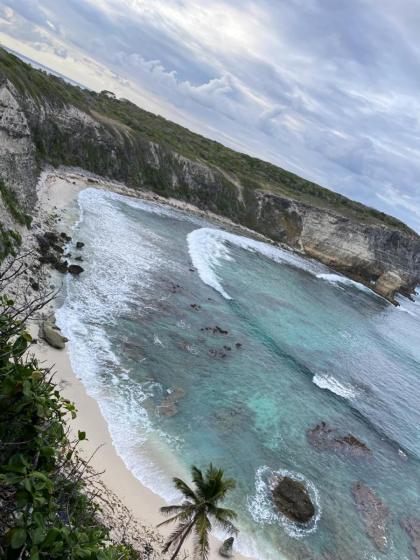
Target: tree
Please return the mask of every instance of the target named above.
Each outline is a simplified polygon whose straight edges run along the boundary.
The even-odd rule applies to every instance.
[[[237,516],[233,510],[220,507],[217,505],[223,501],[228,491],[233,489],[237,485],[233,479],[225,479],[223,470],[215,468],[211,463],[204,473],[194,465],[191,469],[194,490],[180,478],[173,478],[174,485],[183,495],[186,499],[179,505],[165,506],[160,509],[161,513],[173,516],[158,525],[162,526],[170,523],[177,523],[177,527],[168,538],[163,551],[165,553],[174,548],[171,560],[175,559],[187,537],[194,532],[195,539],[194,556],[200,560],[207,560],[209,551],[209,537],[212,527],[212,522],[230,534],[237,534],[238,530],[232,522]]]

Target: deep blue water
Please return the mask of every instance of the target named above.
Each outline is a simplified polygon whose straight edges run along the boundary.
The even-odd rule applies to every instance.
[[[89,188],[79,195],[81,218],[75,227],[74,238],[85,242],[85,271],[79,278],[69,279],[63,307],[58,312],[58,321],[69,338],[72,364],[90,393],[97,399],[107,420],[118,452],[140,480],[168,499],[176,499],[169,480],[172,475],[187,476],[191,463],[203,466],[212,461],[239,481],[230,503],[240,513],[240,548],[264,559],[322,559],[329,553],[343,560],[387,559],[402,560],[411,558],[409,540],[399,522],[408,516],[420,516],[420,304],[404,300],[397,309],[365,288],[335,274],[319,264],[262,243],[221,230],[211,224],[177,211]],[[307,528],[298,528],[277,514],[272,506],[267,482],[273,472],[287,472],[306,483],[316,503],[317,519]],[[360,480],[389,508],[386,551],[380,552],[368,534],[354,502],[352,487]],[[320,449],[310,443],[307,432],[323,421],[340,435],[353,434],[369,448],[370,453],[353,454],[340,449]]]

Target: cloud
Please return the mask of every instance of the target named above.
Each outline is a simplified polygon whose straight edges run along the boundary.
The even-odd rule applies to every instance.
[[[60,72],[80,81],[83,72],[88,85],[114,90],[154,111],[236,148],[274,162],[317,182],[399,217],[420,230],[420,147],[420,101],[417,94],[420,84],[420,6],[416,0],[401,0],[398,5],[391,0],[354,0],[350,3],[333,0],[205,0],[198,2],[190,0],[110,0],[0,0],[0,31],[2,40],[21,44],[26,51],[37,49],[37,56]]]

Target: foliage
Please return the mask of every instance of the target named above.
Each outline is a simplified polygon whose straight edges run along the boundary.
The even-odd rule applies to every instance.
[[[2,179],[0,179],[0,194],[3,201],[6,207],[9,211],[11,215],[20,225],[24,225],[29,228],[31,226],[32,218],[21,209],[20,205],[15,193],[9,188],[6,185]]]
[[[69,439],[66,417],[76,417],[75,405],[63,398],[53,382],[50,370],[44,368],[29,353],[32,340],[23,323],[33,311],[39,309],[44,303],[41,299],[17,304],[8,297],[1,288],[4,280],[14,276],[13,267],[6,266],[0,275],[0,400],[0,557],[6,560],[52,560],[56,559],[87,560],[133,560],[137,557],[130,547],[110,545],[107,529],[96,520],[97,508],[85,492],[84,471],[87,464],[77,459],[76,447],[87,435],[80,431],[74,442]],[[19,263],[16,270],[21,270]]]
[[[21,237],[19,233],[13,230],[6,230],[0,222],[0,263],[5,258],[10,255],[15,256],[21,245]]]
[[[174,550],[171,560],[176,557],[189,534],[194,533],[195,543],[194,553],[197,559],[204,560],[208,558],[209,548],[209,535],[212,528],[212,522],[217,526],[229,534],[237,534],[238,530],[232,522],[236,518],[236,514],[233,510],[219,507],[219,503],[225,499],[227,493],[234,488],[236,484],[234,480],[224,478],[224,472],[210,464],[204,473],[194,465],[191,470],[194,489],[182,480],[178,478],[172,479],[177,490],[182,493],[185,499],[181,505],[166,506],[161,508],[161,513],[172,516],[160,524],[177,523],[177,527],[169,537],[165,546],[164,553],[173,548]]]
[[[146,141],[153,141],[165,150],[175,152],[194,161],[203,163],[215,171],[222,171],[235,177],[245,189],[250,191],[261,190],[271,192],[321,208],[329,209],[363,223],[383,225],[401,230],[411,235],[415,235],[414,231],[397,219],[318,185],[270,163],[230,149],[215,141],[208,139],[162,117],[146,111],[125,99],[117,99],[103,93],[97,93],[71,84],[58,77],[32,67],[6,51],[0,48],[0,83],[2,75],[13,83],[19,92],[31,97],[36,104],[47,104],[51,107],[72,105],[91,115],[107,131],[120,139],[120,151],[114,158],[106,146],[98,146],[97,137],[83,138],[83,146],[74,145],[74,139],[53,123],[39,129],[39,123],[31,123],[40,163],[80,165],[90,170],[127,182],[133,186],[141,186],[145,180],[148,186],[165,195],[165,177],[160,170],[155,170],[146,165],[140,149],[135,157],[127,157],[124,146],[126,142],[138,147]],[[228,196],[237,190],[231,181],[227,180],[217,202],[219,211],[222,206],[229,207],[232,203]],[[181,192],[173,193],[182,196],[186,193]]]

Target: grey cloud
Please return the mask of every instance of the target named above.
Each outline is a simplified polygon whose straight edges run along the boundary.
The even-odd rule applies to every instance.
[[[1,29],[38,48],[52,48],[63,61],[61,72],[65,74],[65,59],[76,47],[113,71],[122,84],[129,81],[150,92],[162,106],[165,116],[193,124],[193,128],[232,146],[270,160],[338,191],[398,216],[420,230],[420,152],[420,103],[417,92],[420,85],[420,39],[417,32],[420,21],[420,7],[415,0],[354,0],[350,3],[331,0],[233,0],[217,3],[219,29],[206,28],[206,14],[214,16],[215,4],[210,0],[195,3],[191,0],[156,0],[152,3],[138,3],[139,9],[126,0],[12,0],[0,0],[0,5],[11,6],[23,19]],[[251,48],[234,36],[241,22],[245,22]],[[65,47],[54,42],[53,37],[64,39]],[[172,116],[165,108],[169,104],[174,108]],[[216,32],[219,41],[212,40]]]

